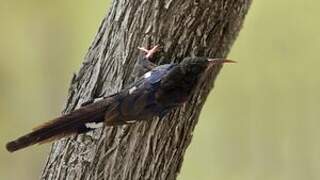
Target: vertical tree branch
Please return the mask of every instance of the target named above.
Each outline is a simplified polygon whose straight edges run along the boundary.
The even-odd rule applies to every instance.
[[[78,73],[72,80],[65,112],[69,112],[78,107],[81,102],[100,95],[109,95],[118,91],[132,81],[131,74],[139,53],[136,47],[159,44],[163,47],[159,63],[179,62],[187,56],[225,57],[239,32],[245,16],[252,0],[136,0],[132,1],[122,0],[114,0],[111,9],[103,21],[99,30],[85,58],[83,65]],[[191,100],[182,107],[169,114],[163,119],[137,123],[129,126],[109,127],[85,134],[62,140],[53,145],[42,175],[42,179],[175,179],[180,169],[186,149],[191,141],[193,130],[198,120],[199,114],[209,92],[212,88],[214,80],[221,67],[215,69],[198,88]]]

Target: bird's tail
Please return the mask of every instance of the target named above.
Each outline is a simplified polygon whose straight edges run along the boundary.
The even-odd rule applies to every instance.
[[[49,142],[55,140],[74,134],[79,133],[83,133],[91,130],[97,127],[97,124],[102,124],[104,117],[105,113],[113,114],[115,107],[111,107],[116,103],[106,99],[99,102],[82,107],[70,113],[54,119],[38,127],[33,129],[33,131],[25,135],[20,137],[13,141],[7,143],[6,147],[8,151],[13,152],[18,150],[29,146],[34,144],[41,143]]]

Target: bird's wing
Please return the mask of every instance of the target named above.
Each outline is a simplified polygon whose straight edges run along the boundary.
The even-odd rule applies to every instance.
[[[131,123],[131,121],[136,120],[147,119],[154,116],[158,115],[157,112],[162,110],[157,108],[157,104],[155,96],[156,92],[158,91],[161,79],[167,75],[175,65],[173,64],[168,64],[166,65],[159,66],[150,71],[146,73],[141,77],[134,83],[119,93],[119,96],[116,97],[118,102],[118,110],[116,115],[114,114],[111,115],[107,113],[105,115],[105,121],[107,125],[113,125]],[[110,118],[110,116],[116,117],[118,118]]]

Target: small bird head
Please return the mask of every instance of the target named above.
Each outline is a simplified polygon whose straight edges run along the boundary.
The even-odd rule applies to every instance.
[[[186,57],[181,63],[186,74],[190,74],[189,73],[195,76],[199,75],[203,73],[208,69],[216,65],[219,65],[225,63],[235,63],[235,61],[225,59],[221,58],[214,58],[196,57]]]
[[[192,92],[197,86],[202,78],[204,74],[206,74],[207,70],[216,65],[224,63],[231,63],[235,61],[223,59],[212,59],[201,57],[187,57],[179,64],[174,67],[161,81],[161,90],[157,94],[157,101],[162,104],[169,105],[175,105],[183,103],[187,101],[190,96]]]

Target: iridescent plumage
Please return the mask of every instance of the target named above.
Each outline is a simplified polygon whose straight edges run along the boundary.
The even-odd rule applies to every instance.
[[[219,64],[233,61],[221,59],[212,59],[196,57],[194,58],[185,58],[180,64],[168,64],[157,66],[148,60],[157,49],[148,50],[139,48],[147,53],[139,62],[142,66],[142,69],[149,70],[136,81],[124,89],[117,93],[106,97],[100,98],[98,101],[92,100],[85,103],[78,109],[68,114],[63,115],[48,122],[40,126],[30,133],[23,136],[11,142],[6,145],[7,150],[11,152],[24,148],[33,144],[46,142],[68,136],[74,134],[84,133],[100,127],[104,124],[110,126],[128,124],[142,120],[151,120],[154,116],[162,117],[171,110],[187,101],[204,73],[210,67],[215,64]]]

